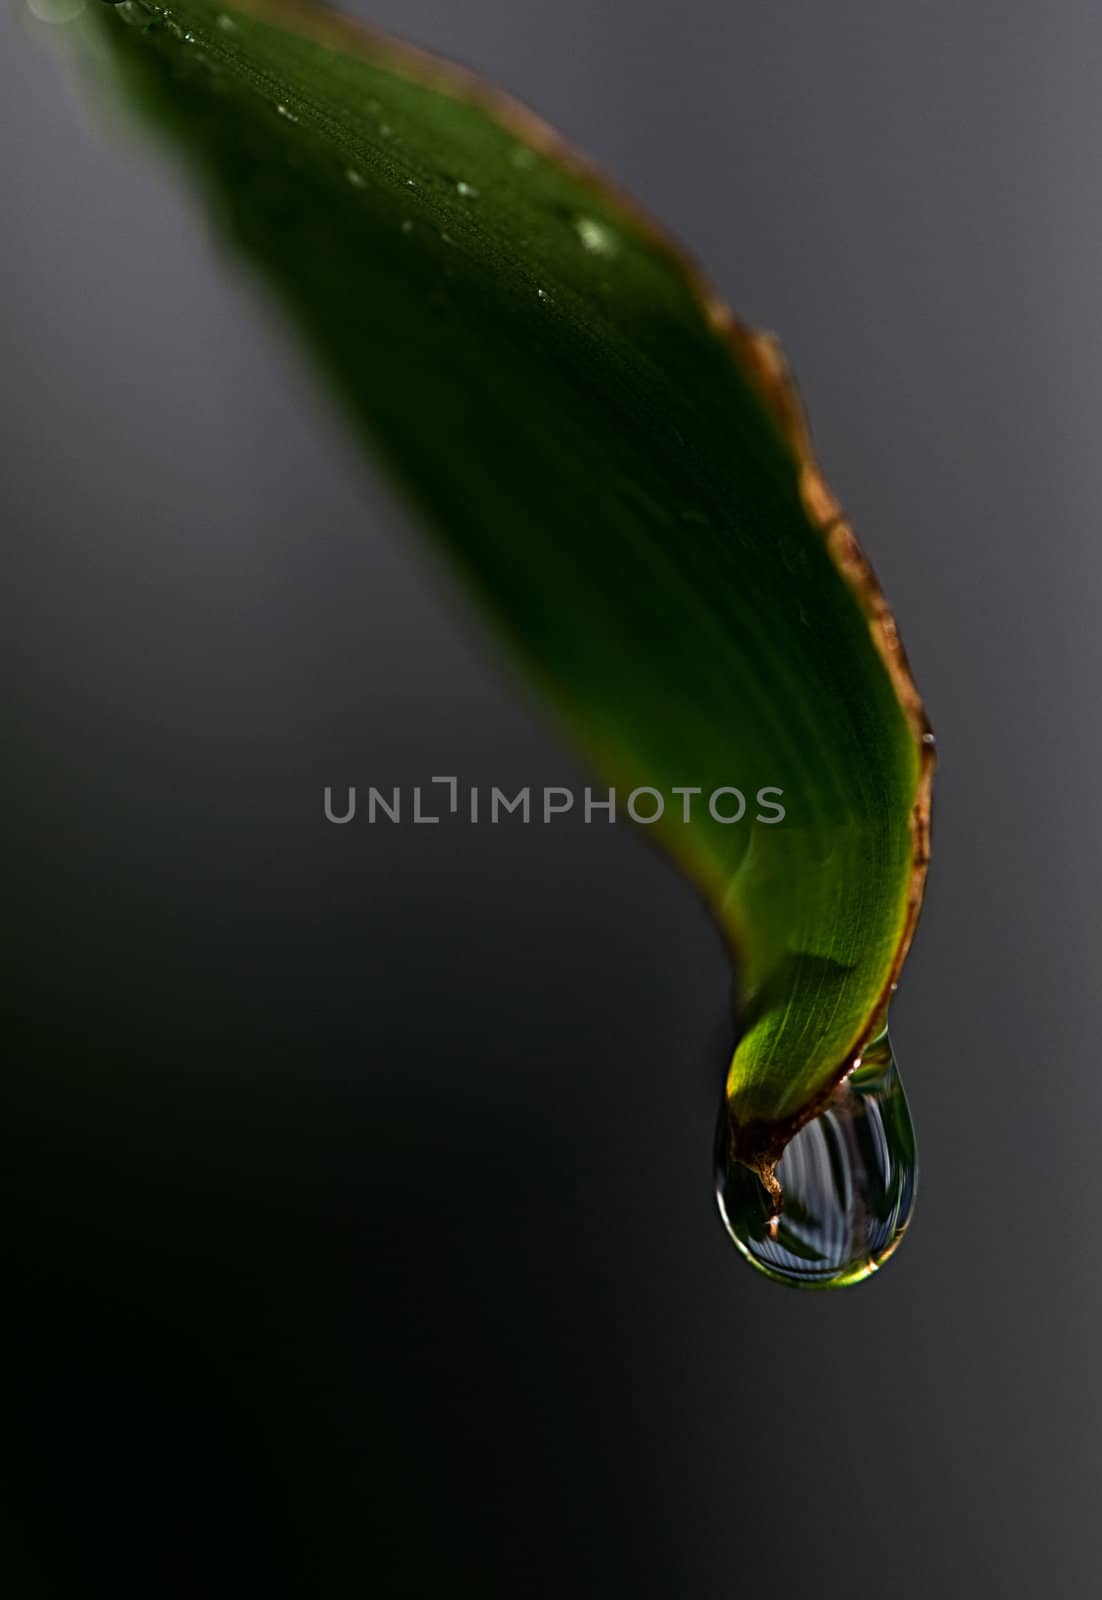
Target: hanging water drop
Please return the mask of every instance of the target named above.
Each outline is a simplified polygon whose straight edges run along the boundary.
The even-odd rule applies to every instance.
[[[461,180],[456,183],[456,190],[461,197],[469,199],[477,199],[480,194],[479,189],[467,182]]]
[[[770,1197],[757,1173],[732,1157],[726,1104],[722,1107],[716,1153],[716,1189],[721,1217],[734,1243],[749,1262],[771,1278],[794,1286],[835,1287],[858,1282],[878,1269],[899,1244],[912,1212],[917,1180],[914,1132],[902,1084],[886,1033],[866,1048],[861,1062],[835,1092],[823,1111],[800,1130],[785,1148],[775,1170],[781,1193],[778,1203]]]
[[[366,180],[362,173],[354,168],[350,167],[345,170],[345,178],[353,188],[362,189],[366,188]]]

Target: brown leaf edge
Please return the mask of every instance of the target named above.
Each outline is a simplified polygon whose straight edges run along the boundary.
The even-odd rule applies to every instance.
[[[475,106],[518,141],[557,164],[602,197],[684,278],[713,332],[751,380],[796,460],[801,498],[811,524],[823,538],[834,563],[855,596],[910,727],[918,756],[918,778],[910,818],[912,846],[911,879],[901,934],[885,984],[860,1033],[844,1055],[829,1086],[802,1111],[783,1123],[750,1124],[732,1128],[732,1153],[756,1170],[770,1193],[780,1195],[774,1170],[785,1144],[823,1109],[845,1077],[859,1065],[861,1048],[881,1030],[913,937],[923,902],[930,855],[932,780],[936,763],[935,740],[889,606],[874,571],[815,459],[804,409],[779,343],[772,334],[752,330],[739,320],[680,242],[560,133],[526,105],[467,68],[309,0],[228,0],[228,7],[331,48],[350,51],[418,85]]]

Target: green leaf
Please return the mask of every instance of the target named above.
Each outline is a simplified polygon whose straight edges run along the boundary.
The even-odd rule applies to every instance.
[[[703,892],[739,957],[742,1029],[727,1089],[741,1155],[764,1169],[881,1025],[918,913],[926,867],[932,743],[884,598],[811,457],[798,405],[775,345],[740,326],[657,226],[531,114],[457,69],[304,5],[173,0],[171,7],[130,2],[95,20],[128,86],[185,154],[220,219],[292,313],[368,439],[383,452],[597,769],[625,792],[644,784],[662,791],[667,810],[653,830]],[[746,794],[747,815],[730,824],[710,814],[708,796],[732,785]],[[783,821],[769,805],[756,800],[759,789],[782,790]]]

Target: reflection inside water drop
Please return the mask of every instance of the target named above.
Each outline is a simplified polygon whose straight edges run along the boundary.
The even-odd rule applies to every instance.
[[[859,1282],[876,1270],[892,1253],[902,1237],[913,1206],[917,1177],[915,1139],[903,1086],[885,1033],[865,1050],[861,1065],[841,1084],[824,1110],[797,1133],[785,1148],[775,1170],[783,1194],[779,1213],[756,1173],[731,1157],[727,1107],[722,1107],[716,1154],[717,1201],[724,1224],[743,1256],[773,1279],[797,1286],[832,1287]]]

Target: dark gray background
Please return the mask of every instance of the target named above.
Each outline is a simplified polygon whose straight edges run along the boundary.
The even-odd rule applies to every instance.
[[[664,862],[622,828],[328,829],[319,818],[323,783],[573,781],[578,771],[342,430],[291,340],[211,241],[192,198],[159,158],[108,137],[11,5],[0,11],[3,484],[8,573],[7,826],[19,946],[7,1003],[17,1049],[7,1116],[15,1309],[34,1424],[12,1447],[16,1539],[48,1594],[68,1560],[155,1593],[225,1577],[241,1592],[600,1595],[1072,1596],[1097,1588],[1099,1103],[1095,1058],[1097,557],[1102,14],[1088,5],[747,3],[743,0],[359,0],[360,13],[484,70],[562,127],[678,232],[745,318],[783,333],[823,458],[893,601],[942,749],[929,903],[892,1023],[918,1126],[923,1182],[913,1235],[881,1278],[833,1298],[794,1296],[753,1277],[712,1215],[709,1148],[729,1029],[726,963],[704,911]]]

